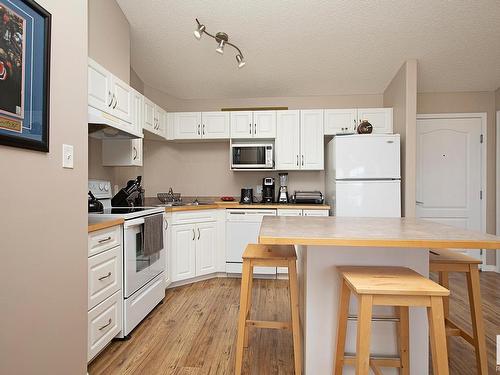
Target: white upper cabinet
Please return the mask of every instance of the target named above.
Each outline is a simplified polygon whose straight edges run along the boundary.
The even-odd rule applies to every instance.
[[[254,125],[253,136],[255,138],[276,138],[276,111],[254,111],[253,114],[253,127]]]
[[[230,135],[230,112],[204,112],[201,114],[202,132],[202,138],[207,139],[228,139]]]
[[[281,170],[293,170],[300,169],[299,161],[300,153],[300,111],[296,110],[287,110],[285,111],[277,111],[277,125],[275,147],[275,155],[276,169]]]
[[[102,162],[103,166],[143,166],[143,138],[138,138],[136,139],[122,139],[112,140],[102,139]]]
[[[300,166],[302,170],[324,170],[324,110],[301,110],[300,113],[301,117],[300,122],[300,147],[301,151]]]
[[[253,138],[253,112],[249,111],[238,111],[236,112],[231,112],[230,116],[231,130],[231,138],[239,138],[243,139],[248,138]]]
[[[155,131],[155,122],[154,118],[155,105],[152,101],[145,97],[144,98],[144,115],[143,128],[148,131],[153,132]]]
[[[358,124],[365,120],[371,123],[373,127],[373,133],[392,134],[393,132],[393,108],[365,108],[363,109],[358,109]]]
[[[122,81],[115,77],[113,77],[112,90],[114,102],[112,106],[115,116],[127,122],[132,122],[132,95],[133,89],[128,85]]]
[[[180,112],[176,113],[172,113],[174,130],[173,138],[178,140],[201,139],[228,139],[230,130],[229,128],[230,120],[230,116],[229,112]]]
[[[231,112],[231,138],[245,139],[252,138],[276,138],[276,111],[238,111],[236,112]]]
[[[277,132],[275,144],[276,152],[276,169],[281,170],[320,170],[324,169],[324,143],[323,110],[294,110],[290,111],[278,111],[277,116]]]
[[[91,59],[89,59],[88,66],[88,104],[93,107],[104,112],[109,113],[111,112],[112,94],[111,90],[112,80],[112,74]]]
[[[132,95],[132,112],[131,114],[132,118],[132,122],[135,132],[142,133],[142,129],[144,121],[144,96],[137,91],[133,90]]]
[[[201,139],[201,112],[180,112],[178,113],[173,113],[174,125],[174,139]]]
[[[155,114],[156,130],[156,134],[162,137],[166,137],[167,118],[167,114],[165,110],[164,110],[160,107],[156,105],[155,106]]]
[[[373,125],[373,133],[392,134],[393,132],[393,108],[360,108],[358,109],[329,109],[325,110],[325,135],[348,134],[356,133],[358,125],[365,119]]]
[[[357,117],[357,109],[328,109],[324,111],[325,121],[325,135],[347,134],[356,132],[357,124],[358,126]]]

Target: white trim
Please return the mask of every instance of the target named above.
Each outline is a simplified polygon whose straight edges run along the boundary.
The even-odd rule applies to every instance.
[[[487,185],[486,181],[487,175],[487,123],[487,112],[479,112],[475,113],[448,113],[426,114],[417,114],[417,121],[420,119],[439,119],[454,118],[452,119],[461,118],[481,118],[481,132],[483,135],[483,141],[481,149],[481,161],[482,165],[481,176],[481,189],[483,192],[483,198],[481,201],[481,221],[480,225],[482,233],[486,233],[486,211],[487,193],[486,189]],[[483,249],[481,257],[482,262],[481,269],[487,268],[486,261],[486,253]],[[499,256],[497,252],[497,260]],[[497,167],[498,169],[498,162]]]
[[[496,111],[496,132],[497,136],[496,143],[496,187],[496,192],[499,193],[500,181],[500,111]],[[500,197],[497,193],[496,202],[496,234],[500,236]],[[500,273],[500,250],[496,250],[496,272]]]

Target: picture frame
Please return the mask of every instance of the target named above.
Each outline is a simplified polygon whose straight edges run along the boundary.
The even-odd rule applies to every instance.
[[[0,0],[0,145],[22,148],[49,153],[49,134],[50,74],[51,22],[51,14],[33,0]]]

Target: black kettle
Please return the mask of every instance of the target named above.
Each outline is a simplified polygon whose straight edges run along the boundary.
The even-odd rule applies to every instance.
[[[102,213],[104,210],[103,205],[89,190],[88,195],[88,212],[91,213]]]

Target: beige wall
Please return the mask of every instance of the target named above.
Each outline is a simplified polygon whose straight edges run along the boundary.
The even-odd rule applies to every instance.
[[[416,162],[415,132],[416,128],[416,109],[417,87],[417,63],[415,59],[404,63],[384,92],[383,98],[385,107],[393,107],[393,120],[394,132],[401,134],[401,157],[402,193],[402,216],[415,217],[415,202],[416,180],[415,168]]]
[[[419,114],[434,113],[449,113],[486,112],[487,116],[487,182],[486,191],[487,195],[486,210],[486,229],[488,233],[496,233],[496,130],[495,119],[496,115],[495,110],[495,92],[461,92],[459,93],[422,93],[418,94],[417,110]],[[495,258],[493,252],[488,252],[487,259],[488,264],[495,264]]]
[[[130,77],[130,29],[129,24],[121,9],[118,5],[115,0],[88,0],[88,26],[89,30],[88,37],[89,40],[88,51],[89,56],[126,83],[129,83]]]
[[[87,301],[87,209],[85,205],[87,170],[87,2],[74,0],[38,0],[52,15],[50,102],[50,153],[37,152],[0,146],[0,169],[3,182],[0,186],[0,193],[3,198],[0,219],[0,247],[2,255],[0,277],[1,292],[0,349],[0,374],[30,375],[35,374],[65,375],[69,374],[82,375],[86,373]],[[62,143],[74,145],[74,170],[62,169]]]
[[[144,83],[134,70],[130,67],[130,86],[139,92],[139,93],[144,94]]]

